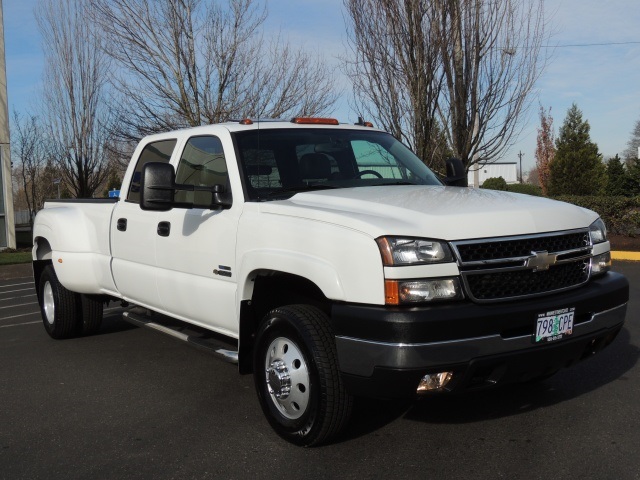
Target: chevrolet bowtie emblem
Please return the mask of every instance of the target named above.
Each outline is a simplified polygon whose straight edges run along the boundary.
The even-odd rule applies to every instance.
[[[546,251],[531,251],[532,255],[525,260],[525,268],[533,268],[534,273],[535,272],[548,270],[552,265],[556,264],[557,259],[557,255],[554,254],[550,254]]]

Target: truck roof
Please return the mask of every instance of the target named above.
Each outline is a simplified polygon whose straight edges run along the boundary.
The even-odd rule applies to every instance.
[[[199,134],[203,135],[214,134],[222,129],[231,132],[265,129],[307,129],[311,128],[330,129],[345,129],[375,131],[383,131],[373,127],[370,123],[360,124],[339,123],[337,120],[330,118],[317,118],[297,117],[289,121],[280,119],[246,119],[229,121],[221,123],[200,126],[165,132],[148,136],[143,139],[144,143],[169,137],[186,134],[190,136]]]

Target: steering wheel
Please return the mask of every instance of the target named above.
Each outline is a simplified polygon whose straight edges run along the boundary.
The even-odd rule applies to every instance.
[[[372,170],[364,170],[355,174],[354,178],[360,178],[365,175],[367,174],[371,174],[375,176],[380,179],[382,179],[383,178],[381,174],[379,172]]]

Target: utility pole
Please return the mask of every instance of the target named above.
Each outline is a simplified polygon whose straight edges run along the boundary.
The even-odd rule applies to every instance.
[[[525,154],[520,151],[518,155],[520,160],[520,181],[521,185],[523,183],[522,166],[522,158],[524,155]]]
[[[0,0],[0,249],[16,247],[15,226],[11,170],[10,147],[9,120],[7,92],[6,67],[4,39],[4,30],[2,0]]]

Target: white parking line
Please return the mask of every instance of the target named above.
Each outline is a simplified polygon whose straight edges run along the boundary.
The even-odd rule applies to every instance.
[[[37,311],[35,312],[15,315],[7,317],[2,318],[2,320],[6,320],[23,317],[33,315],[38,315],[42,312]],[[39,320],[38,321],[24,322],[24,323],[5,325],[0,325],[0,328],[5,328],[40,323],[43,321]],[[104,312],[108,312],[122,309],[122,307],[112,307],[114,308],[105,309]]]
[[[13,287],[17,286],[28,285],[32,285],[33,287],[33,282],[26,282],[22,283],[18,283],[5,285],[0,285],[0,289],[3,288]]]
[[[2,320],[8,320],[10,319],[22,317],[32,315],[40,314],[40,311],[35,311],[37,312],[34,312],[22,314],[15,315],[2,318]]]
[[[34,297],[36,296],[35,292],[34,294],[18,296],[14,297],[4,298],[0,298],[0,302],[4,302],[5,301],[18,299],[23,298]]]
[[[4,325],[0,326],[0,330],[2,328],[16,327],[18,326],[29,325],[34,324],[41,323],[41,321],[33,321],[31,322],[26,322],[18,324]]]
[[[27,303],[12,305],[8,306],[0,307],[0,309],[4,309],[18,307],[30,305],[36,305],[39,303],[37,302],[29,302],[31,303]]]
[[[11,293],[21,292],[28,291],[32,291],[35,289],[31,288],[26,288],[24,289],[12,290],[8,291],[0,292],[0,295]]]

